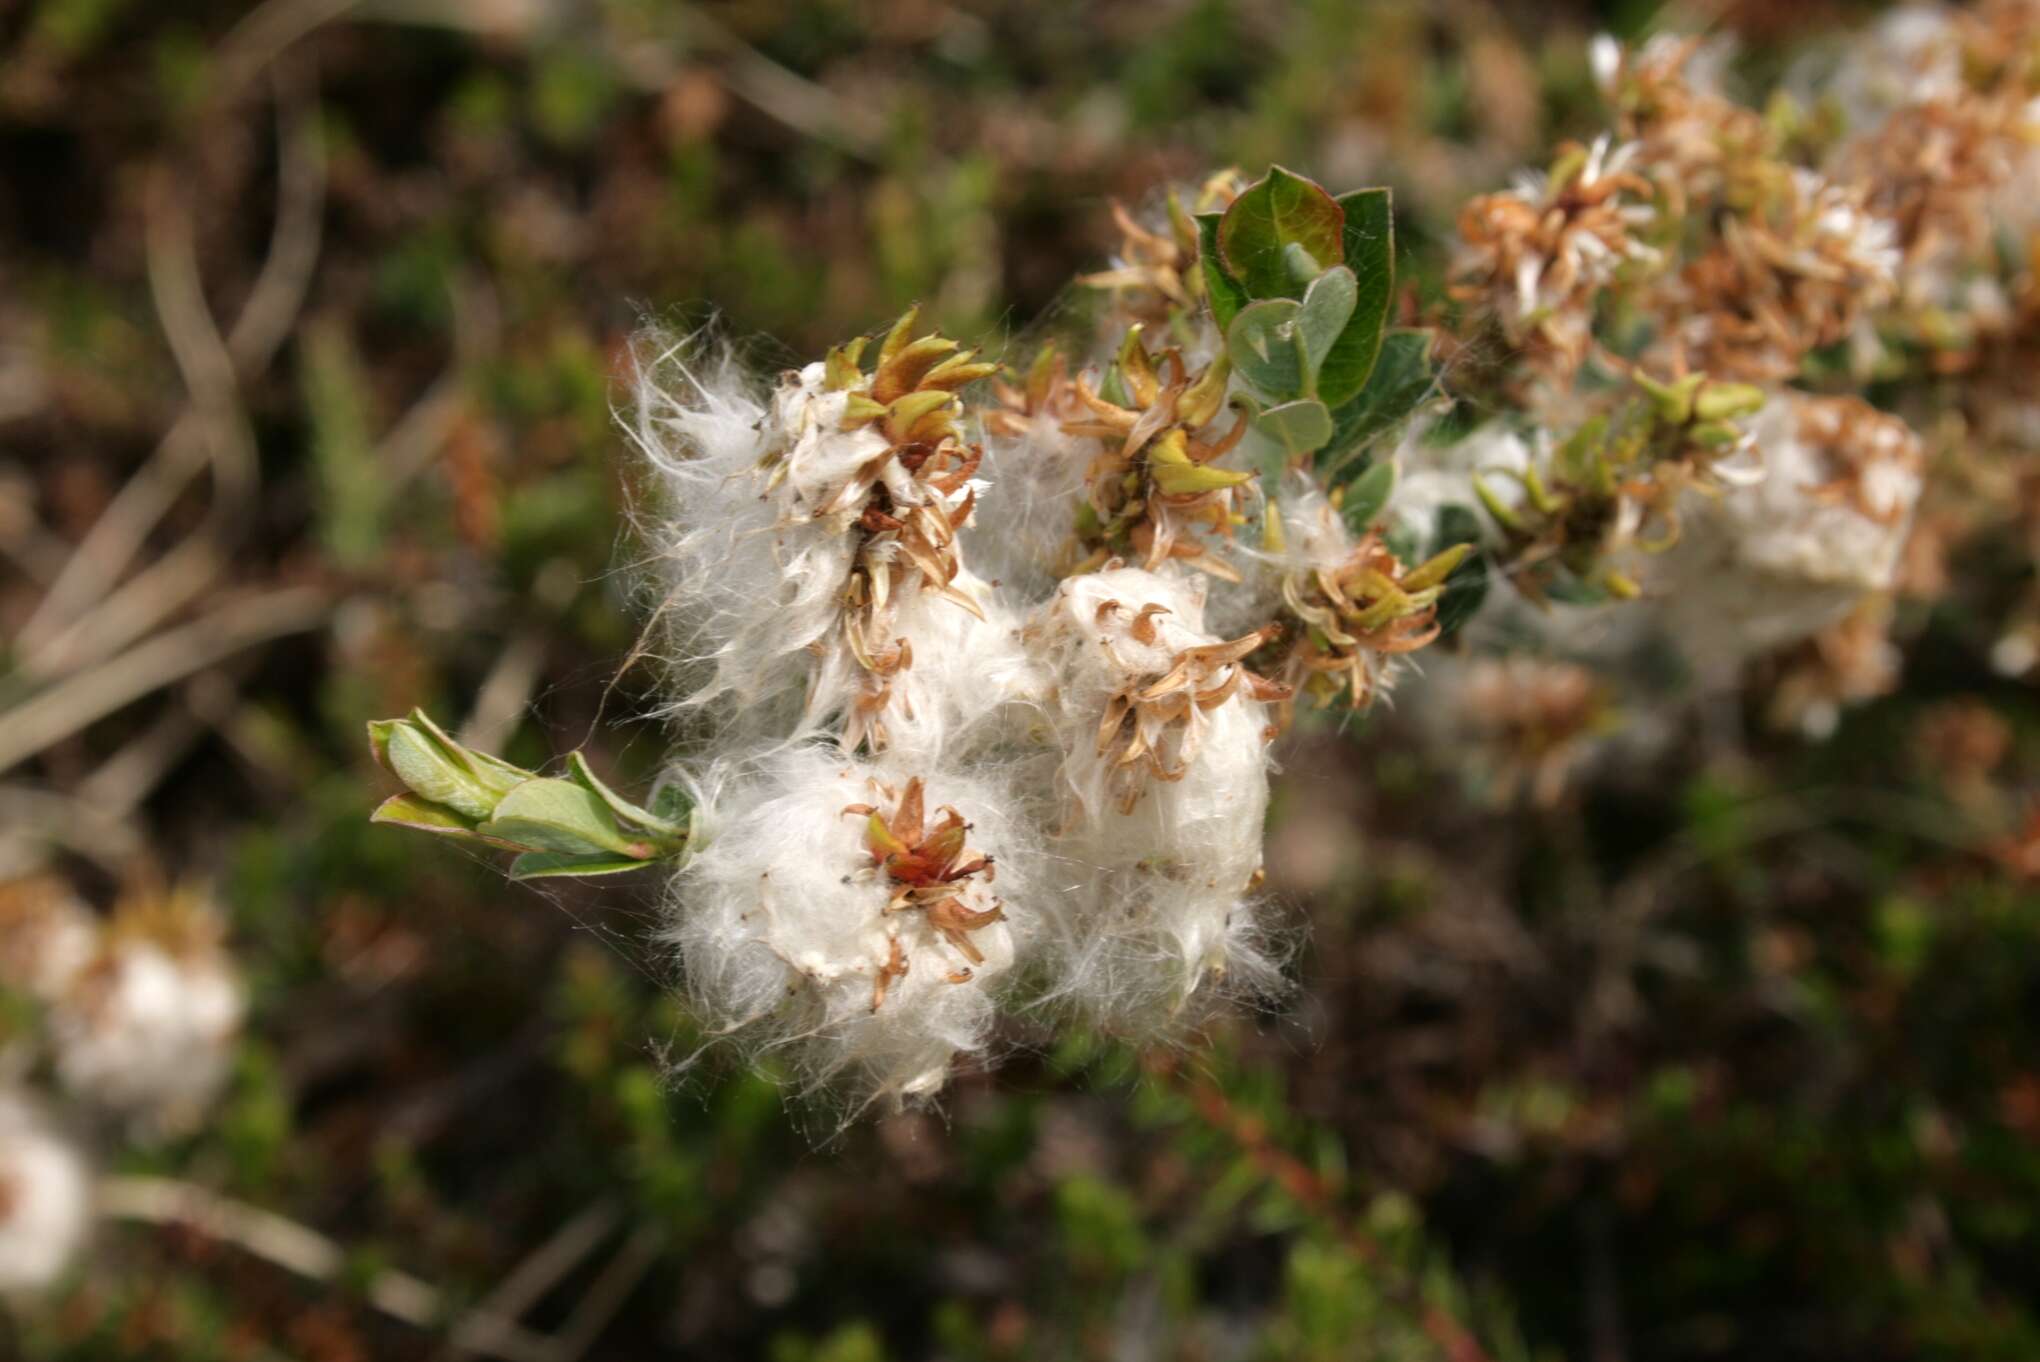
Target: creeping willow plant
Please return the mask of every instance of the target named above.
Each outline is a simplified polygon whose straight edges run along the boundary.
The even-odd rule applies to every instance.
[[[1460,215],[1461,242],[1427,329],[1398,325],[1389,191],[1332,192],[1278,167],[1250,184],[1223,173],[1149,222],[1114,207],[1126,244],[1111,268],[1086,277],[1101,303],[1096,343],[1001,368],[903,315],[875,345],[855,338],[763,391],[714,343],[649,330],[639,338],[628,432],[652,479],[646,594],[680,753],[648,806],[625,801],[576,756],[553,778],[466,749],[421,715],[371,726],[375,753],[406,786],[377,818],[514,852],[513,877],[668,868],[668,938],[685,990],[714,1035],[781,1053],[804,1080],[887,1100],[936,1092],[960,1056],[982,1056],[1001,1010],[1072,1016],[1139,1038],[1175,1029],[1224,997],[1264,997],[1279,987],[1281,946],[1258,893],[1271,744],[1313,709],[1368,709],[1429,649],[1409,706],[1452,742],[1491,742],[1509,779],[1545,800],[1615,723],[1625,653],[1654,637],[1683,649],[1702,683],[1758,651],[1805,640],[1892,585],[1930,460],[1901,415],[1872,408],[1854,389],[1947,365],[1947,344],[1990,373],[2032,336],[1955,307],[2002,271],[2004,233],[2034,229],[2000,210],[2010,187],[2034,184],[2032,6],[2004,3],[1982,18],[1945,19],[1946,65],[1919,79],[1837,81],[1882,92],[1853,122],[1778,99],[1760,115],[1699,74],[1694,41],[1594,49],[1611,127]],[[1506,640],[1544,656],[1504,666],[1480,655]]]

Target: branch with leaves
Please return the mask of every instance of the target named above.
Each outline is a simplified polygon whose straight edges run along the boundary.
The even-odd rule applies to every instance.
[[[579,750],[569,754],[567,776],[547,777],[461,745],[419,709],[406,718],[371,722],[367,735],[374,758],[407,787],[378,806],[371,820],[516,854],[508,870],[512,879],[605,875],[635,870],[685,855],[690,834],[686,796],[677,786],[662,787],[648,809],[624,799],[597,777]]]
[[[574,756],[564,777],[543,776],[461,747],[420,715],[371,727],[376,754],[408,787],[377,818],[514,852],[517,878],[668,866],[690,994],[717,1029],[792,1050],[803,1076],[894,1099],[938,1091],[951,1062],[982,1049],[1001,1010],[1041,1005],[1141,1040],[1183,1028],[1228,999],[1280,991],[1282,946],[1258,898],[1272,741],[1299,724],[1299,703],[1366,710],[1429,648],[1481,653],[1490,616],[1563,657],[1577,650],[1564,612],[1614,603],[1712,661],[1802,639],[1890,580],[1922,482],[1919,443],[1901,420],[1839,390],[1869,371],[1834,348],[1889,320],[1907,285],[1885,188],[1845,154],[1817,168],[1815,125],[1781,110],[1767,122],[1688,76],[1691,47],[1595,54],[1617,126],[1592,144],[1562,146],[1543,172],[1466,206],[1446,306],[1399,295],[1390,191],[1336,193],[1278,166],[1251,183],[1223,171],[1149,221],[1115,207],[1125,243],[1112,267],[1084,279],[1104,299],[1094,348],[1001,369],[905,314],[870,348],[856,338],[761,389],[712,341],[650,333],[640,343],[631,436],[655,489],[646,525],[670,699],[694,733],[649,809],[622,800]],[[969,904],[940,876],[916,887],[942,912],[906,912],[879,856],[845,824],[845,810],[894,808],[908,791],[974,832]],[[678,793],[709,768],[734,775],[697,811]],[[1599,702],[1554,718],[1555,732],[1598,732]],[[1432,692],[1464,696],[1447,653]]]

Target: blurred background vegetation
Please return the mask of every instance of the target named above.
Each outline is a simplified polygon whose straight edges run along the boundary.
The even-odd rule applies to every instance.
[[[672,1075],[699,1039],[659,986],[654,885],[512,889],[497,869],[364,821],[385,785],[366,757],[362,721],[423,705],[525,765],[589,740],[598,768],[635,781],[657,769],[660,732],[625,720],[647,707],[618,565],[630,559],[629,490],[610,416],[623,341],[644,316],[720,322],[769,368],[890,320],[908,303],[998,354],[1115,245],[1109,209],[1224,165],[1281,161],[1334,186],[1393,185],[1406,277],[1431,290],[1458,204],[1596,119],[1585,41],[1663,22],[1651,3],[1340,0],[889,0],[360,0],[20,1],[0,9],[0,833],[15,858],[45,856],[100,903],[141,875],[213,885],[254,998],[228,1097],[198,1133],[108,1152],[113,1168],[182,1179],[317,1232],[342,1252],[312,1281],[193,1226],[108,1224],[63,1295],[0,1320],[0,1353],[31,1358],[761,1358],[784,1362],[902,1359],[2030,1359],[2040,1355],[2040,903],[2022,811],[2040,756],[2031,690],[1993,677],[1970,621],[1922,620],[1902,692],[1857,711],[1820,747],[1766,729],[1760,688],[1649,772],[1608,772],[1547,809],[1488,798],[1375,724],[1317,729],[1292,747],[1271,833],[1270,884],[1311,931],[1294,1007],[1157,1056],[1082,1037],[1015,1034],[1012,1062],[959,1083],[938,1112],[869,1119],[836,1137],[762,1078],[707,1059]],[[1756,61],[1867,12],[1860,5],[1751,3],[1680,16],[1740,29]],[[394,1272],[431,1284],[428,1310],[390,1309]]]

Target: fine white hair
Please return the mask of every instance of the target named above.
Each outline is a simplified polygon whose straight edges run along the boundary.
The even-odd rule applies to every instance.
[[[1291,470],[1282,477],[1273,496],[1260,498],[1260,514],[1230,558],[1240,576],[1237,583],[1210,577],[1205,584],[1204,618],[1212,633],[1231,637],[1258,627],[1282,613],[1284,579],[1340,567],[1355,545],[1353,536],[1315,480],[1301,471]]]
[[[1033,628],[1057,681],[1062,816],[1054,848],[1064,872],[1050,897],[1044,952],[1053,965],[1048,999],[1121,1033],[1145,1036],[1164,1032],[1196,1016],[1211,996],[1269,995],[1279,987],[1279,945],[1256,896],[1268,795],[1267,707],[1238,691],[1209,708],[1193,703],[1183,730],[1161,755],[1180,773],[1148,780],[1127,808],[1120,755],[1100,744],[1100,723],[1114,699],[1169,675],[1184,650],[1221,642],[1203,630],[1204,588],[1201,579],[1121,568],[1069,579],[1043,607]]]
[[[653,328],[638,336],[634,354],[635,399],[627,429],[652,479],[643,527],[656,592],[652,617],[663,638],[676,712],[729,700],[712,714],[715,723],[749,728],[787,725],[803,706],[813,650],[824,647],[840,616],[840,597],[855,547],[849,537],[812,524],[789,526],[777,501],[764,489],[760,465],[770,447],[770,408],[733,351]]]
[[[1071,413],[1055,410],[1008,417],[1009,433],[986,429],[984,475],[996,494],[997,527],[982,529],[965,540],[972,561],[982,573],[1013,591],[1037,598],[1051,590],[1077,557],[1072,529],[1076,507],[1086,494],[1086,480],[1102,449],[1097,438],[1067,434],[1061,427]]]
[[[827,389],[824,364],[787,372],[769,397],[758,392],[731,348],[652,329],[638,338],[629,432],[650,476],[651,504],[643,516],[654,618],[671,681],[670,718],[700,713],[723,754],[792,733],[830,731],[865,699],[869,675],[845,637],[845,589],[856,561],[858,503],[841,493],[875,465],[898,505],[920,496],[875,426],[841,429],[849,394]],[[876,728],[884,745],[927,758],[972,739],[974,728],[1029,688],[1031,676],[1015,637],[1018,616],[999,587],[965,568],[943,593],[920,589],[917,572],[895,600],[888,640],[910,659],[886,686]],[[961,491],[942,505],[961,514]]]
[[[940,1088],[957,1060],[982,1055],[990,1040],[995,1008],[1019,949],[1040,922],[1031,872],[1040,854],[1026,823],[1013,817],[1014,796],[994,778],[850,760],[830,747],[810,745],[782,749],[726,781],[699,821],[703,843],[672,881],[667,939],[676,950],[686,993],[709,1028],[756,1056],[779,1055],[806,1089],[840,1079],[856,1098],[894,1101],[927,1097]],[[967,845],[991,864],[956,887],[962,906],[978,914],[998,906],[1001,917],[967,934],[976,962],[920,911],[893,909],[896,890],[866,841],[869,815],[845,811],[862,804],[885,809],[921,776],[928,819],[947,806],[965,819]]]
[[[1513,509],[1526,497],[1519,477],[1531,467],[1531,449],[1521,436],[1504,425],[1491,422],[1448,444],[1431,443],[1425,431],[1415,430],[1399,444],[1395,457],[1399,472],[1388,507],[1388,521],[1427,551],[1435,544],[1443,509],[1454,505],[1478,510],[1480,503],[1473,484],[1477,476],[1502,505]],[[1484,527],[1490,523],[1485,512],[1479,512]]]

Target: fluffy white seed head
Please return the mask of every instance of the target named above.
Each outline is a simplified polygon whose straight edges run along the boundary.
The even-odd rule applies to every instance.
[[[811,525],[785,526],[783,507],[765,491],[760,465],[774,437],[767,423],[783,420],[783,403],[762,402],[735,356],[661,332],[647,332],[638,342],[630,434],[652,477],[651,500],[643,519],[656,585],[655,622],[663,629],[679,708],[700,707],[728,696],[717,717],[751,716],[756,723],[781,722],[804,702],[810,650],[824,644],[840,618],[840,596],[855,553],[849,538]]]
[[[984,483],[972,481],[947,494],[931,489],[894,456],[890,440],[872,423],[843,429],[852,392],[829,389],[825,364],[787,373],[767,402],[754,396],[734,359],[650,335],[640,339],[634,436],[654,477],[657,498],[646,525],[660,589],[656,607],[674,668],[675,712],[709,708],[718,737],[730,746],[806,727],[867,735],[872,743],[930,760],[1026,687],[1026,663],[1015,642],[1016,618],[994,585],[965,569],[932,590],[923,571],[900,558],[896,544],[871,544],[858,522],[879,492],[893,515],[961,516]],[[871,561],[901,565],[882,615],[886,676],[880,681],[846,629],[846,602],[862,550]]]
[[[962,759],[1003,732],[1000,720],[1008,709],[1038,697],[1045,682],[1020,641],[1021,622],[1005,593],[966,568],[953,584],[977,600],[978,614],[960,608],[953,600],[930,593],[916,593],[902,602],[893,621],[895,638],[904,641],[911,660],[889,679],[878,712],[885,750],[903,762],[929,764],[951,755]],[[830,650],[817,673],[816,694],[844,696],[841,705],[857,706],[863,681],[847,649]]]
[[[1115,1029],[1137,1035],[1165,1030],[1213,992],[1270,992],[1280,981],[1274,948],[1256,902],[1268,792],[1268,711],[1251,694],[1243,661],[1221,662],[1225,642],[1204,632],[1202,580],[1121,568],[1072,578],[1042,610],[1032,631],[1058,680],[1056,734],[1061,748],[1063,812],[1054,850],[1059,863],[1046,944],[1054,998]],[[1210,667],[1189,664],[1200,650],[1210,650]]]
[[[90,1225],[91,1193],[86,1162],[74,1145],[58,1133],[26,1096],[16,1091],[0,1091],[0,1294],[30,1294],[53,1285],[83,1247]]]
[[[940,1088],[959,1057],[981,1054],[990,1041],[995,1005],[1020,943],[1039,920],[1028,875],[1039,850],[1012,811],[1017,801],[996,777],[920,772],[851,761],[824,747],[785,749],[728,782],[701,811],[702,844],[674,878],[667,937],[677,950],[687,993],[709,1028],[758,1054],[781,1053],[805,1087],[839,1079],[860,1098],[894,1100],[926,1097]],[[923,851],[962,820],[954,857],[919,891],[900,874],[922,868],[910,860],[887,860],[872,818],[892,828],[906,799],[919,799]]]

